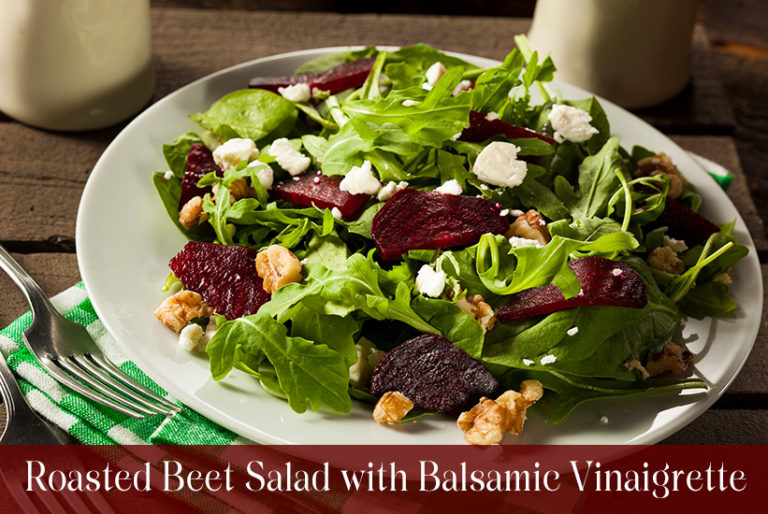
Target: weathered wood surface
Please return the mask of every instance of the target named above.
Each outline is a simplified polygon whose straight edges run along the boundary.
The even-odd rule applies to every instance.
[[[441,48],[500,59],[512,46],[512,35],[527,30],[528,19],[397,15],[221,11],[186,9],[153,9],[154,58],[157,75],[156,100],[191,81],[229,65],[277,53],[307,48],[352,44],[385,44],[398,45],[427,42]],[[0,242],[8,247],[50,295],[61,291],[79,280],[74,248],[75,221],[78,202],[89,173],[102,151],[119,131],[122,125],[103,130],[76,134],[45,132],[18,124],[0,115],[0,220]],[[693,82],[686,92],[665,107],[639,113],[666,133],[677,132],[673,139],[684,148],[714,160],[732,171],[736,177],[729,194],[750,227],[764,263],[768,254],[768,243],[759,213],[768,214],[768,202],[760,195],[757,208],[748,191],[763,179],[753,173],[755,165],[765,167],[765,161],[750,161],[746,177],[739,162],[739,155],[750,140],[739,136],[747,119],[757,129],[763,128],[768,115],[750,119],[750,96],[766,90],[768,71],[763,60],[720,62],[725,53],[710,53],[698,28]],[[762,328],[747,364],[723,398],[709,412],[665,442],[686,443],[766,443],[768,384],[768,319],[764,316]],[[4,275],[0,277],[0,325],[4,326],[27,309],[21,295]],[[722,69],[755,76],[755,83],[734,84],[734,77],[724,77],[725,93],[713,71],[713,58]],[[736,140],[722,135],[734,126],[732,112],[736,112]],[[5,416],[0,405],[0,428]],[[745,93],[734,100],[732,92]],[[768,130],[757,136],[768,138]]]

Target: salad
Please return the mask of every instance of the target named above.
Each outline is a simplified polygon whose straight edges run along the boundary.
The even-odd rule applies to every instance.
[[[164,283],[169,295],[154,315],[177,333],[184,349],[207,352],[213,378],[223,380],[234,368],[254,376],[268,392],[285,399],[295,412],[324,409],[347,414],[355,400],[375,405],[373,416],[380,423],[397,423],[438,412],[456,415],[469,443],[498,443],[505,432],[521,433],[527,408],[535,403],[556,424],[584,401],[608,397],[653,394],[707,386],[691,375],[692,356],[679,339],[684,317],[727,316],[737,307],[729,295],[732,266],[748,252],[732,237],[733,223],[715,223],[698,214],[702,199],[667,155],[649,149],[622,147],[597,99],[566,100],[548,86],[556,67],[517,36],[517,46],[498,67],[481,68],[422,44],[389,52],[373,48],[331,54],[304,64],[290,77],[257,77],[190,117],[201,126],[162,146],[170,170],[153,174],[153,182],[172,221],[190,242],[168,263],[172,271]]]

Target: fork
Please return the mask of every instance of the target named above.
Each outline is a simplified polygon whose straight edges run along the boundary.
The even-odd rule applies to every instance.
[[[182,408],[151,391],[125,374],[103,354],[84,327],[61,316],[55,309],[41,288],[0,244],[0,265],[23,292],[31,308],[34,323],[23,333],[23,339],[28,349],[54,378],[76,392],[88,398],[134,418],[142,419],[146,416],[162,414],[169,415],[179,412]]]

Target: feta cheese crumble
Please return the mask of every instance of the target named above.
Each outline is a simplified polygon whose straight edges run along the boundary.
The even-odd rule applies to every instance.
[[[340,219],[342,218],[342,214],[340,210],[336,207],[333,207],[331,210],[332,216],[336,219]]]
[[[383,351],[376,349],[372,342],[362,337],[359,342],[354,344],[357,355],[357,361],[349,369],[350,383],[357,388],[368,387],[372,373],[375,367],[384,355]]]
[[[439,61],[437,61],[430,66],[427,70],[425,74],[427,82],[430,86],[434,86],[438,81],[447,71],[444,65]]]
[[[434,189],[434,191],[439,193],[453,195],[462,195],[463,190],[456,179],[452,179],[447,181],[440,186]]]
[[[526,163],[517,159],[517,152],[521,149],[512,143],[494,141],[484,148],[478,156],[472,169],[479,179],[489,184],[500,186],[512,187],[520,185],[523,181],[527,173]]]
[[[497,113],[492,111],[487,114],[486,117],[487,120],[492,121],[496,120],[500,118],[500,115]]]
[[[566,331],[566,334],[569,336],[574,336],[579,332],[579,328],[577,327],[572,327]]]
[[[517,209],[512,209],[509,211],[509,215],[510,215],[517,218],[518,217],[523,215],[524,213],[524,211]]]
[[[228,140],[216,148],[212,153],[215,163],[223,170],[227,170],[236,166],[242,161],[246,161],[255,158],[259,153],[253,140],[244,138],[233,138]]]
[[[537,240],[525,238],[516,236],[513,236],[509,238],[510,245],[514,248],[531,247],[540,248],[544,246]]]
[[[510,211],[509,209],[502,209],[499,214],[500,216],[505,217],[509,215]]]
[[[409,185],[407,181],[401,181],[397,183],[393,181],[390,181],[380,189],[377,195],[377,199],[380,201],[386,201],[392,197],[395,193],[405,188]]]
[[[452,93],[452,96],[456,96],[465,91],[467,91],[471,88],[472,84],[473,83],[469,80],[464,79],[466,80],[461,80]]]
[[[532,366],[534,363],[534,361],[529,359],[522,359],[522,363],[527,366]]]
[[[446,275],[443,271],[435,271],[432,267],[425,263],[418,272],[415,282],[415,287],[417,292],[431,297],[439,297],[442,293],[445,287]]]
[[[269,165],[258,160],[253,161],[249,162],[248,167],[255,166],[264,166],[255,174],[258,180],[262,187],[266,190],[270,190],[273,184],[274,180],[274,173],[273,169]]]
[[[598,130],[590,125],[592,118],[588,113],[580,109],[571,106],[560,104],[556,104],[552,109],[548,116],[551,126],[555,130],[554,137],[557,142],[561,143],[566,140],[578,143],[586,141],[599,132]]]
[[[278,93],[286,99],[293,102],[302,103],[308,102],[312,96],[309,84],[303,83],[300,83],[278,88]]]
[[[174,176],[174,175],[173,171],[169,170],[164,173],[164,178],[165,180],[169,180],[173,178]]]
[[[374,195],[378,193],[382,186],[380,182],[374,177],[371,171],[371,162],[366,160],[361,166],[355,166],[351,168],[339,185],[340,189],[351,194],[363,194]]]
[[[669,247],[671,249],[676,253],[680,253],[688,249],[687,245],[684,240],[680,240],[664,235],[663,240],[663,246]]]
[[[622,274],[624,272],[619,268],[613,268],[611,272],[613,276],[618,276]]]
[[[603,415],[602,417],[601,415],[600,422],[602,424],[607,424],[609,423],[609,419],[607,416]]]
[[[410,99],[407,99],[402,102],[402,104],[403,106],[408,107],[418,105],[422,102],[419,101]]]
[[[179,345],[184,351],[191,352],[197,349],[203,336],[203,329],[198,323],[190,323],[182,329],[179,335]]]
[[[269,152],[276,160],[279,165],[293,176],[299,175],[308,169],[312,160],[297,150],[287,138],[278,138],[270,146]]]
[[[557,357],[551,354],[545,356],[540,359],[540,363],[541,365],[545,365],[553,363],[557,360]]]

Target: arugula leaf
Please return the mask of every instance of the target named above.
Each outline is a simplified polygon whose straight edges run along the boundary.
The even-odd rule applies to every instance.
[[[262,89],[241,89],[228,94],[217,101],[204,113],[193,114],[191,118],[204,127],[215,132],[223,126],[229,127],[238,136],[255,140],[259,140],[280,129],[285,129],[286,124],[292,125],[295,121],[297,114],[295,104],[278,95]]]
[[[230,372],[235,363],[237,350],[246,354],[263,354],[274,368],[280,388],[287,396],[290,407],[298,413],[304,413],[308,407],[316,411],[323,404],[338,412],[347,413],[351,408],[351,401],[347,391],[349,378],[348,366],[342,354],[325,344],[317,344],[300,337],[289,337],[285,326],[266,315],[259,313],[253,315],[223,322],[209,343],[206,350],[210,357],[211,372],[214,379],[221,380]]]

